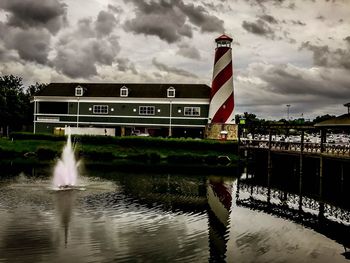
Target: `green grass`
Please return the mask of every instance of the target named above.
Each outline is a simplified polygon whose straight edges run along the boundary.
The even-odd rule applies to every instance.
[[[98,161],[120,159],[128,159],[143,162],[148,161],[153,162],[168,161],[182,163],[198,163],[213,159],[221,155],[229,156],[233,160],[237,159],[236,151],[237,145],[232,142],[224,142],[205,140],[179,139],[149,138],[125,137],[107,137],[102,136],[94,138],[91,136],[78,137],[78,142],[75,146],[76,153],[87,160],[94,161]],[[14,140],[2,138],[0,140],[0,158],[7,158],[23,157],[27,153],[34,153],[28,155],[34,158],[45,160],[51,160],[59,156],[66,141],[58,140],[56,136],[51,141],[50,136],[37,138],[33,136],[29,139],[30,135],[27,137],[16,136]]]

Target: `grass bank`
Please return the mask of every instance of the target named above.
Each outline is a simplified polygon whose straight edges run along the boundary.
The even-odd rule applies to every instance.
[[[75,151],[78,157],[88,162],[102,162],[106,161],[111,162],[131,161],[137,163],[147,163],[151,166],[156,165],[180,164],[186,166],[192,166],[204,164],[209,165],[221,165],[234,164],[237,159],[237,144],[234,142],[205,140],[165,138],[135,137],[117,137],[95,136],[73,136],[72,139],[75,145]],[[60,156],[61,152],[67,137],[42,134],[20,133],[13,133],[9,139],[0,138],[0,159],[24,158],[36,160],[50,161]],[[231,160],[230,164],[226,158],[221,156],[226,156]]]

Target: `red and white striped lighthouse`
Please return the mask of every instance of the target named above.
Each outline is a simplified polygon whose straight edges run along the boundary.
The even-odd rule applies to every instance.
[[[215,57],[211,93],[210,104],[209,111],[208,122],[211,123],[225,124],[234,123],[234,105],[233,82],[233,71],[232,60],[231,43],[233,39],[225,34],[215,39],[217,46],[215,53]]]

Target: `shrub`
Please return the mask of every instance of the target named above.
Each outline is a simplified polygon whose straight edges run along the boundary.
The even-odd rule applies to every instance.
[[[15,140],[43,140],[58,141],[62,141],[66,140],[66,138],[65,136],[61,136],[50,134],[37,134],[26,132],[12,132],[9,136]]]
[[[0,147],[0,159],[4,159],[9,158],[17,157],[21,155],[21,153],[5,149],[4,149]]]
[[[90,151],[86,152],[79,152],[79,155],[81,155],[85,158],[92,160],[105,161],[113,160],[114,158],[114,156],[112,152],[96,151]]]
[[[160,160],[161,158],[159,154],[155,153],[150,153],[149,155],[149,159],[151,163],[156,163],[160,162]]]
[[[198,156],[186,154],[187,155],[169,155],[167,158],[168,162],[171,163],[188,164],[202,163],[203,162],[203,158],[202,156]]]
[[[238,148],[236,142],[228,141],[205,140],[170,138],[141,137],[134,136],[124,137],[103,136],[81,135],[72,135],[72,141],[79,142],[83,144],[100,145],[106,145],[106,144],[123,146],[128,147],[139,147],[152,149],[163,148],[167,148],[173,150],[187,150],[212,151],[217,151],[229,153],[236,153]],[[16,140],[40,140],[63,141],[67,140],[65,136],[59,136],[51,134],[36,134],[25,132],[11,132],[11,137]]]
[[[38,147],[37,152],[36,150],[37,156],[38,158],[42,160],[50,160],[55,158],[58,154],[58,152],[49,148],[43,147]]]

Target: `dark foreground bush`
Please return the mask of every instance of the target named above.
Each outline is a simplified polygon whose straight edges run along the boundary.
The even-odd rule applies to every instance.
[[[80,136],[74,135],[72,137],[72,141],[84,144],[97,145],[116,145],[126,147],[137,147],[149,149],[165,148],[173,150],[186,150],[213,151],[217,151],[229,153],[236,153],[238,148],[237,143],[232,141],[202,140],[190,139],[150,137],[140,137],[134,136],[124,137],[102,136],[90,136],[86,135]],[[11,137],[16,140],[41,140],[62,141],[66,140],[66,136],[58,136],[50,134],[37,134],[21,132],[12,132]]]
[[[49,148],[43,147],[39,147],[36,152],[38,158],[42,160],[51,160],[58,156],[58,152]]]
[[[203,163],[203,158],[202,156],[198,156],[186,154],[184,155],[170,155],[167,157],[167,161],[170,163],[185,164],[194,164]]]
[[[59,141],[65,141],[67,137],[63,136],[59,136],[51,134],[35,134],[27,132],[12,132],[9,137],[15,140],[40,140]]]
[[[5,149],[4,149],[0,147],[0,159],[12,158],[17,157],[22,155],[22,153],[9,150]]]
[[[99,161],[109,161],[114,159],[115,157],[112,152],[90,151],[88,152],[79,152],[79,156],[83,156],[82,157],[90,160]]]

